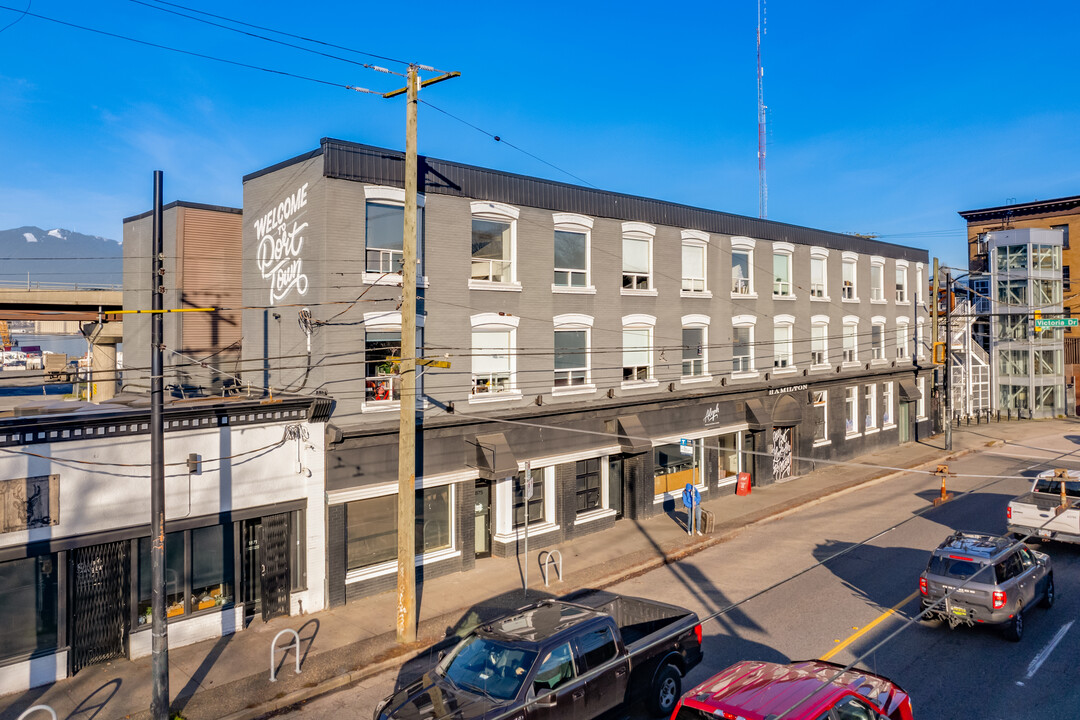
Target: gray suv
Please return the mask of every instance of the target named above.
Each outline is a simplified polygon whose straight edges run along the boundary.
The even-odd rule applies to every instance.
[[[1023,635],[1024,611],[1039,600],[1046,607],[1052,606],[1055,596],[1051,558],[1007,537],[970,533],[956,532],[948,538],[933,552],[927,567],[918,580],[922,607],[924,611],[951,591],[953,592],[924,616],[947,622],[950,626],[983,624],[1003,626],[1007,639],[1018,642]]]

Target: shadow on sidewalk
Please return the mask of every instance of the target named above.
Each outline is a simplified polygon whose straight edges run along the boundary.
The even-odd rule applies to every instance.
[[[104,710],[106,706],[118,692],[122,684],[122,679],[114,678],[101,686],[87,697],[67,716],[67,720],[94,720]]]

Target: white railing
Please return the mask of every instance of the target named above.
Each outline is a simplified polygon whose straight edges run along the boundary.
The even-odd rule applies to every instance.
[[[24,281],[18,280],[0,280],[0,287],[30,290],[62,290],[85,291],[97,291],[102,290],[117,291],[123,289],[123,285],[94,282],[74,283],[39,281],[28,278]]]
[[[750,282],[749,278],[732,278],[732,292],[736,294],[746,295],[750,294]]]
[[[473,394],[491,394],[505,392],[510,392],[510,373],[496,373],[473,373]]]
[[[367,272],[376,273],[396,273],[401,272],[403,261],[403,251],[390,249],[367,249],[366,254],[366,268]]]
[[[476,280],[507,283],[511,281],[511,277],[512,261],[508,260],[488,259],[480,259],[472,258],[471,279]]]

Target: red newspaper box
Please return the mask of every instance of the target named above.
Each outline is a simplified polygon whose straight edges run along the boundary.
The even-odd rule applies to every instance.
[[[751,477],[749,473],[745,472],[738,473],[737,480],[736,495],[743,496],[749,495],[751,492]]]

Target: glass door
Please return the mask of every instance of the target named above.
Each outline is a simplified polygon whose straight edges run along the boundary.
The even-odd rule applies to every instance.
[[[899,443],[905,443],[910,441],[910,415],[911,403],[902,401],[899,405],[899,420],[898,424],[899,436]]]
[[[490,557],[492,548],[490,529],[491,485],[490,481],[482,480],[477,480],[475,486],[474,519],[475,547],[475,556],[479,558]]]

